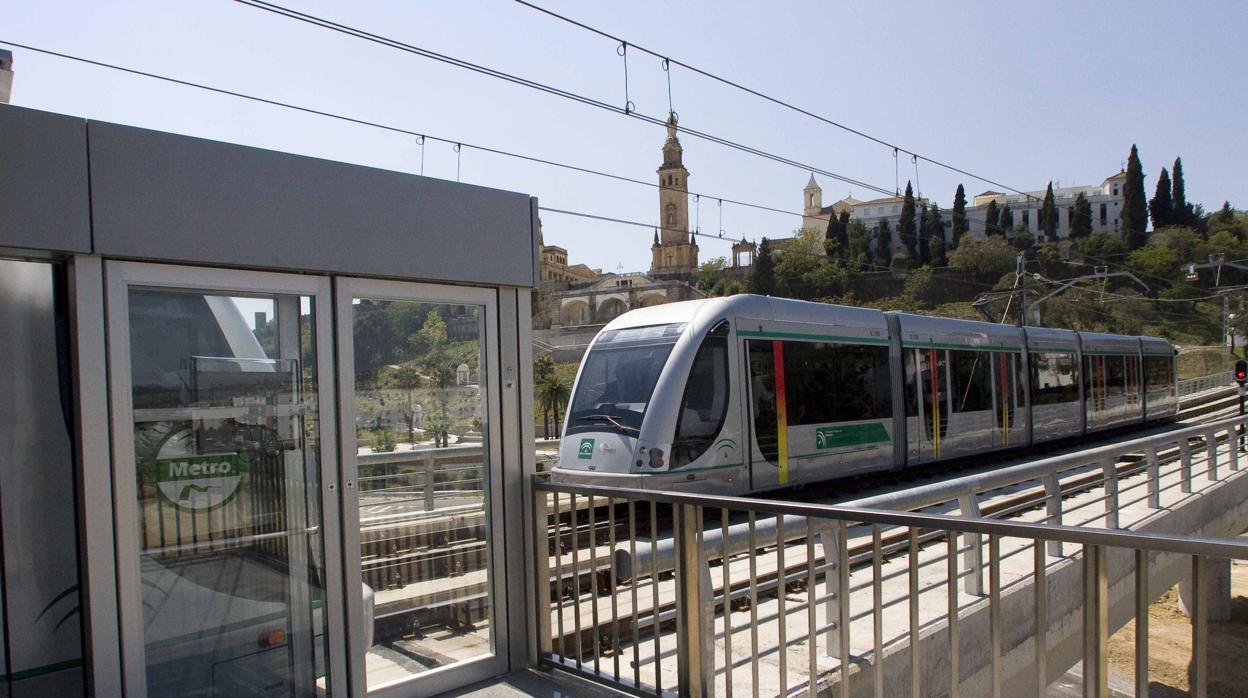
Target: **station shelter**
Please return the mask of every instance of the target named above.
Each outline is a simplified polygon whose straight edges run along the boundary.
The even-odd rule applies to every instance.
[[[523,667],[528,657],[526,501],[523,489],[533,468],[529,297],[537,281],[537,200],[523,194],[0,105],[0,670],[0,696],[430,695]]]

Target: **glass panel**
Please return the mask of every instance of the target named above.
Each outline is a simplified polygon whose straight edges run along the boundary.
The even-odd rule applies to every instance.
[[[729,391],[728,343],[729,325],[725,320],[710,331],[696,354],[682,400],[677,423],[675,439],[672,446],[671,467],[679,467],[693,462],[710,447],[724,423],[727,412]]]
[[[1045,405],[1074,402],[1078,401],[1078,386],[1075,373],[1075,355],[1058,352],[1034,352],[1030,355],[1032,395],[1033,405]]]
[[[991,410],[993,397],[990,359],[991,355],[985,352],[969,351],[949,351],[952,358],[952,395],[955,413]]]
[[[403,681],[421,673],[494,653],[489,500],[489,453],[486,432],[488,377],[485,370],[483,306],[357,299],[353,301],[353,330],[361,569],[371,604],[365,662],[367,687],[371,690]]]
[[[776,406],[775,363],[772,345],[780,342],[750,340],[746,342],[750,368],[750,393],[755,441],[760,452],[767,461],[776,463],[779,459],[778,424]]]
[[[945,379],[948,375],[948,352],[944,350],[928,349],[918,349],[916,353],[918,360],[918,375],[924,408],[926,415],[923,421],[926,435],[930,442],[936,433],[942,439],[947,436],[949,403]]]
[[[147,684],[149,695],[311,695],[325,689],[325,571],[320,508],[320,452],[313,299],[292,295],[229,297],[190,291],[133,288],[129,293],[129,311],[135,459]]]
[[[605,431],[637,436],[655,385],[671,351],[686,325],[676,324],[615,330],[602,333],[587,356],[577,382],[576,391],[569,412],[568,426],[565,436],[588,431],[600,432]]]

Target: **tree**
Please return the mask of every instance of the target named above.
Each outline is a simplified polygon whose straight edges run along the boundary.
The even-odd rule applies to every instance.
[[[830,215],[825,237],[825,249],[830,250],[837,249],[837,256],[845,256],[848,252],[849,241],[848,236],[848,230],[849,216],[847,210],[838,215]]]
[[[807,300],[812,300],[838,294],[844,285],[845,277],[844,270],[839,261],[826,259],[820,254],[822,247],[821,237],[815,230],[801,229],[795,238],[789,240],[783,254],[774,267],[775,288],[774,295]]]
[[[985,221],[984,234],[987,236],[995,233],[999,227],[1000,211],[995,200],[990,200],[985,210]],[[959,241],[955,240],[955,247]]]
[[[892,257],[892,232],[887,217],[880,220],[876,233],[874,253],[874,259],[876,264],[882,267],[886,267],[890,264]]]
[[[928,218],[928,209],[925,203],[920,206],[918,222],[918,241],[917,245],[918,249],[918,255],[916,260],[919,265],[926,265],[930,263],[930,226]]]
[[[1050,241],[1056,239],[1056,232],[1058,225],[1058,212],[1056,207],[1052,184],[1050,180],[1047,188],[1039,214],[1040,218],[1040,228],[1046,241]]]
[[[432,380],[433,384],[438,390],[438,396],[443,412],[447,410],[448,390],[454,385],[456,366],[453,358],[450,354],[445,322],[436,310],[429,310],[423,326],[412,338],[413,343],[423,348],[423,355],[419,360],[420,366]]]
[[[1176,223],[1176,213],[1172,197],[1171,180],[1167,170],[1163,166],[1158,179],[1154,196],[1148,204],[1154,231]]]
[[[1079,250],[1096,261],[1106,261],[1124,254],[1128,251],[1126,243],[1120,238],[1103,231],[1098,231],[1079,241]]]
[[[700,290],[709,295],[719,282],[722,286],[723,274],[727,264],[727,257],[720,256],[708,260],[702,263],[694,273],[695,286]]]
[[[1123,186],[1123,203],[1121,215],[1122,229],[1129,248],[1133,250],[1142,247],[1147,241],[1145,230],[1147,226],[1147,205],[1144,188],[1144,176],[1136,145],[1132,145],[1127,164],[1126,177]]]
[[[1019,225],[1014,230],[1010,240],[1013,247],[1020,251],[1026,250],[1032,247],[1035,242],[1035,238],[1025,226]]]
[[[1182,166],[1181,157],[1177,157],[1173,165],[1172,174],[1172,194],[1171,198],[1173,210],[1172,224],[1195,227],[1196,218],[1193,206],[1187,202],[1185,194],[1185,184]]]
[[[957,187],[953,203],[951,216],[952,224],[951,232],[952,234],[952,243],[956,246],[962,236],[969,231],[969,223],[966,216],[966,198],[963,185],[960,183]],[[995,210],[995,202],[992,205]]]
[[[1013,228],[1013,216],[1008,203],[1006,203],[1001,208],[997,229],[988,234],[996,234],[1000,235],[1004,238],[1010,234]]]
[[[899,238],[912,259],[918,260],[919,252],[917,247],[916,224],[915,218],[916,214],[915,201],[911,184],[908,180],[905,191],[898,229]]]
[[[863,222],[859,219],[848,220],[848,216],[846,215],[847,258],[848,268],[855,271],[859,270],[867,264],[869,256],[870,233]]]
[[[552,371],[535,385],[539,402],[546,408],[551,410],[557,431],[560,423],[560,411],[566,405],[570,392],[571,387],[569,381],[557,371]]]
[[[774,260],[771,253],[771,247],[768,238],[763,237],[759,246],[758,253],[752,268],[749,280],[749,289],[750,293],[762,295],[771,295],[774,291],[775,286],[774,265]]]
[[[1071,229],[1070,233],[1070,237],[1077,240],[1085,238],[1092,233],[1092,209],[1089,201],[1083,192],[1080,192],[1076,199],[1070,225]]]
[[[1224,201],[1222,206],[1217,215],[1218,223],[1232,224],[1234,221],[1234,211],[1228,201]]]
[[[990,236],[985,239],[979,240],[965,236],[948,256],[950,268],[971,272],[977,279],[981,278],[995,280],[1015,268],[1016,251],[1000,236]]]
[[[928,247],[928,263],[933,266],[945,266],[947,262],[946,251],[945,232],[942,217],[938,205],[933,203],[927,214],[926,229],[926,236]]]
[[[552,357],[548,354],[540,354],[534,358],[533,377],[535,388],[540,385],[555,372],[555,366]],[[538,402],[542,410],[543,426],[543,432],[544,438],[550,438],[550,407],[542,398],[538,390]]]

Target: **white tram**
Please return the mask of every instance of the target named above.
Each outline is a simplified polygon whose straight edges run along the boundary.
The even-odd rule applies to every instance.
[[[677,488],[740,494],[1026,446],[1110,428],[1176,417],[1178,406],[1174,348],[1167,340],[956,320],[749,295],[677,303],[630,311],[608,324],[593,341],[579,369],[565,423],[555,480],[658,489]]]

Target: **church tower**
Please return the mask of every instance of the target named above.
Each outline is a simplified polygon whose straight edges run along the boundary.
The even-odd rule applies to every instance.
[[[677,136],[677,116],[672,112],[667,122],[667,138],[662,150],[663,162],[658,169],[659,183],[660,230],[652,247],[652,275],[659,277],[689,277],[697,267],[698,246],[689,228],[688,193],[687,181],[689,174],[683,163],[683,151]]]

